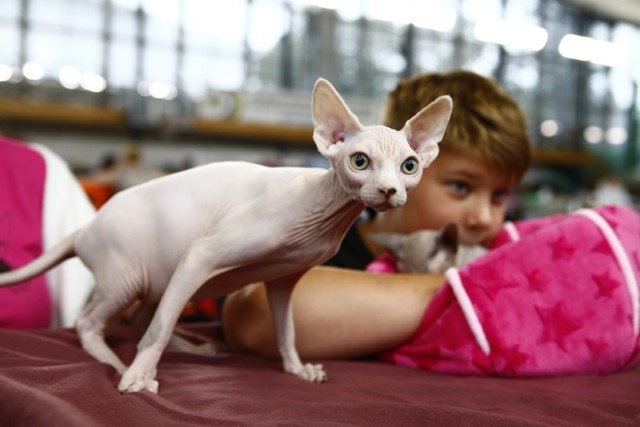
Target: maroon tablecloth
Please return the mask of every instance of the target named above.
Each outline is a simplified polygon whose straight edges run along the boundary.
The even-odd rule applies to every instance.
[[[28,332],[0,331],[0,424],[8,426],[119,426],[269,425],[456,426],[611,426],[640,425],[640,367],[618,374],[602,376],[576,376],[536,379],[508,379],[447,376],[369,361],[327,361],[329,381],[323,384],[311,384],[281,373],[279,363],[245,355],[224,355],[212,358],[186,354],[168,349],[158,366],[159,394],[143,393],[120,395],[115,388],[119,378],[114,369],[96,361],[80,348],[75,332],[71,330],[45,330]],[[131,328],[113,327],[107,330],[108,341],[127,363],[132,360],[140,334]],[[211,327],[207,332],[219,334],[219,328]]]

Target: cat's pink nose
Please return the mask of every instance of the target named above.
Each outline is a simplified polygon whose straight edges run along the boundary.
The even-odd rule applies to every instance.
[[[389,188],[380,188],[378,189],[381,194],[385,195],[386,198],[388,198],[397,193],[397,190],[393,187]]]

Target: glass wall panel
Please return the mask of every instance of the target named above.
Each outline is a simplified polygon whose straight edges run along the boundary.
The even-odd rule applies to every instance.
[[[147,80],[172,84],[176,83],[177,79],[177,52],[175,47],[158,47],[155,43],[151,43],[144,51],[144,62],[142,79]]]
[[[122,39],[117,36],[109,47],[110,56],[108,72],[109,83],[112,88],[118,88],[122,89],[135,87],[136,83],[136,57],[137,53],[135,44]]]
[[[161,47],[167,49],[171,49],[175,48],[181,17],[181,4],[179,0],[164,0],[160,1],[154,0],[144,0],[142,4],[146,19],[145,22],[145,37],[149,45],[155,48]]]
[[[2,7],[0,7],[0,22],[3,22],[5,17],[9,20],[17,20],[20,16],[21,4],[21,0],[2,0]]]
[[[532,126],[533,144],[547,148],[576,149],[586,148],[618,165],[627,154],[629,144],[637,144],[640,67],[640,25],[613,21],[559,0],[399,0],[392,2],[385,0],[62,0],[0,0],[0,83],[7,85],[21,81],[17,69],[28,63],[22,71],[30,82],[41,79],[50,87],[83,88],[82,79],[89,75],[104,73],[112,93],[135,90],[140,79],[177,85],[181,102],[195,106],[208,90],[243,91],[287,89],[309,91],[318,77],[329,78],[344,95],[356,95],[378,102],[399,79],[417,73],[465,68],[495,79],[522,105]],[[602,56],[583,58],[564,54],[559,48],[567,35],[586,36],[599,43],[609,43]],[[534,26],[543,28],[547,42],[533,49],[530,45],[514,47],[514,40]],[[510,37],[489,40],[481,30],[488,21],[494,31],[502,24],[520,29]],[[64,68],[67,80],[60,80],[59,71]],[[188,105],[179,111],[196,111]]]
[[[45,77],[57,77],[58,71],[62,66],[73,66],[82,73],[100,73],[102,69],[103,51],[102,35],[104,5],[102,1],[94,0],[90,1],[58,0],[31,0],[29,4],[28,16],[30,32],[27,36],[25,61],[35,63],[42,67],[45,73]]]
[[[38,29],[32,29],[28,35],[26,46],[26,62],[36,63],[41,65],[46,75],[51,76],[55,76],[59,68],[64,64],[61,53],[64,47],[62,33],[58,31],[50,31]]]
[[[0,40],[3,40],[0,44],[0,64],[8,65],[12,67],[16,67],[19,66],[20,45],[20,35],[18,23],[15,21],[5,21],[0,19]]]
[[[183,84],[188,93],[193,96],[202,96],[204,90],[209,87],[226,90],[236,90],[241,88],[245,81],[246,67],[244,60],[247,11],[247,3],[243,0],[229,2],[222,0],[184,0],[184,39],[185,47]]]

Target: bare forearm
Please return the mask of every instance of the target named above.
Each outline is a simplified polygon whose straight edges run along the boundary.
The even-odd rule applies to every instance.
[[[398,345],[410,338],[417,328],[428,304],[445,279],[441,276],[427,275],[376,275],[359,271],[322,267],[318,267],[306,274],[297,285],[293,295],[293,306],[296,330],[297,347],[301,357],[309,359],[348,358],[360,357],[380,352]],[[264,285],[248,287],[229,296],[223,314],[223,319],[227,341],[233,349],[273,357],[278,357],[275,333],[268,307]]]

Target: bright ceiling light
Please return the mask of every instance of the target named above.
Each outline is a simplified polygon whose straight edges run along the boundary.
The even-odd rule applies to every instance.
[[[590,50],[593,39],[576,35],[570,34],[563,37],[559,45],[559,53],[566,58],[584,61],[589,61],[591,56]]]
[[[160,82],[152,82],[149,87],[149,93],[151,97],[158,99],[170,100],[175,98],[177,95],[177,89],[174,85],[166,83]]]
[[[87,74],[82,77],[81,81],[80,86],[84,89],[91,92],[98,93],[102,92],[106,89],[107,85],[106,79],[100,75],[96,74]]]
[[[411,0],[395,0],[394,2],[390,2],[387,0],[376,0],[367,3],[366,15],[370,19],[384,21],[393,23],[397,25],[406,25],[410,23],[412,18],[411,11]]]
[[[588,126],[584,131],[583,136],[586,141],[591,144],[597,144],[602,141],[604,132],[601,127],[595,126]]]
[[[0,80],[1,82],[5,82],[10,81],[13,75],[13,68],[8,65],[4,64],[0,64]]]
[[[548,32],[543,28],[538,26],[530,25],[499,19],[481,19],[476,24],[474,28],[474,35],[478,40],[486,42],[499,44],[528,51],[538,51],[545,47],[548,40]]]
[[[548,119],[542,122],[540,126],[540,132],[541,132],[543,136],[550,138],[555,136],[558,134],[559,128],[558,122],[556,120]]]
[[[620,145],[625,143],[628,138],[628,134],[627,130],[623,127],[612,127],[606,131],[605,135],[605,139],[609,144],[614,145]]]
[[[75,89],[79,87],[81,82],[81,76],[79,71],[76,67],[66,65],[61,67],[58,72],[58,78],[62,86],[68,89]]]
[[[435,4],[432,2],[423,0],[419,1],[413,0],[396,0],[392,3],[387,0],[377,0],[368,3],[367,15],[369,19],[384,21],[393,23],[397,25],[405,25],[412,24],[418,27],[443,32],[449,31],[454,27],[457,20],[457,14],[453,9]]]
[[[429,29],[441,32],[447,32],[453,29],[457,20],[457,14],[453,9],[428,2],[414,2],[412,4],[412,18],[411,22],[417,27]]]
[[[625,54],[623,46],[616,43],[593,39],[593,38],[572,34],[568,34],[563,37],[559,45],[559,52],[563,57],[571,59],[590,62],[611,67],[618,65],[624,62],[625,58]]]
[[[44,71],[43,67],[39,64],[31,62],[28,62],[23,65],[22,72],[25,77],[30,80],[35,81],[41,80],[44,76]]]
[[[168,83],[147,81],[146,80],[140,82],[137,87],[138,93],[142,96],[147,97],[151,97],[157,99],[170,100],[174,99],[177,95],[177,88],[173,85]]]
[[[313,6],[322,8],[326,9],[330,9],[334,10],[338,8],[339,4],[339,0],[297,0],[297,2],[306,6]]]
[[[288,29],[289,25],[286,16],[275,9],[269,4],[258,3],[252,7],[249,19],[249,30],[247,40],[248,45],[252,51],[261,54],[265,54],[273,50],[278,44]]]

